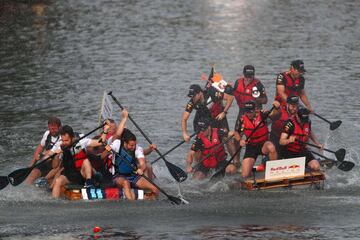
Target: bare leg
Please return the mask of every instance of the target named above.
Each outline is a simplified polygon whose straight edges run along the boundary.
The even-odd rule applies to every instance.
[[[89,160],[87,159],[86,158],[83,162],[83,163],[81,167],[81,175],[86,179],[91,179],[93,171],[92,165],[91,164]]]
[[[308,164],[308,165],[310,168],[311,169],[315,171],[321,170],[320,169],[320,165],[318,161],[316,160],[311,160]]]
[[[242,177],[245,178],[249,177],[251,175],[253,166],[254,166],[255,160],[254,158],[246,158],[243,160],[242,167]]]
[[[146,168],[144,172],[145,176],[146,176],[150,179],[153,180],[155,178],[155,174],[154,176],[152,165],[150,163],[146,163]]]
[[[54,185],[52,191],[52,196],[55,198],[59,198],[60,196],[61,191],[61,187],[67,184],[68,182],[69,184],[69,181],[66,176],[62,175],[61,175],[54,180]]]
[[[141,189],[148,189],[153,193],[156,195],[160,194],[159,193],[159,190],[152,184],[142,177],[137,181],[136,186]]]
[[[265,155],[269,154],[269,159],[272,160],[277,160],[277,154],[275,145],[271,142],[270,141],[266,141],[263,146],[262,149],[262,153]]]
[[[122,177],[119,177],[116,179],[116,183],[115,183],[118,188],[123,188],[124,194],[127,200],[131,201],[135,200],[135,195],[131,189],[129,181]]]
[[[33,183],[36,179],[41,177],[41,171],[39,169],[35,168],[34,168],[29,175],[26,180],[26,184],[28,185],[32,185]]]

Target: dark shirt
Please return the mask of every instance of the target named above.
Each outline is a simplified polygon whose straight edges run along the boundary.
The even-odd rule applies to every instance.
[[[298,86],[294,86],[292,90],[297,91],[295,92],[299,92],[299,91],[304,89],[305,87],[305,80],[303,76],[301,74],[299,77],[299,84]],[[284,85],[285,89],[287,87],[286,84],[286,80],[284,76],[284,73],[281,73],[277,75],[276,81],[276,85]],[[290,77],[291,79],[291,75],[289,75]]]

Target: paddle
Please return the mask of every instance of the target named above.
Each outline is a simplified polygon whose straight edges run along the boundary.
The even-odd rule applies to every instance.
[[[155,150],[164,161],[170,173],[174,179],[178,182],[182,182],[186,180],[187,178],[187,173],[184,171],[179,167],[169,162],[165,159],[164,155],[160,153],[160,151],[156,148]],[[131,117],[129,113],[128,117],[135,126],[149,143],[150,144],[152,144],[152,142],[147,136],[136,123]],[[111,91],[107,94],[110,95],[116,104],[123,110],[124,108],[117,99],[113,96]]]
[[[142,177],[146,180],[151,184],[154,186],[168,198],[171,202],[176,204],[179,205],[183,202],[182,201],[181,199],[174,196],[168,194],[156,184],[150,179],[145,175],[144,174],[140,176]],[[120,157],[123,162],[131,168],[132,168],[135,174],[138,168],[134,166],[129,162],[128,161],[125,157],[122,156],[118,153],[112,149],[111,150],[116,156]]]
[[[334,130],[338,128],[341,125],[342,121],[340,120],[332,122],[326,119],[318,114],[314,112],[311,113],[313,114],[319,118],[330,124],[330,130]]]
[[[227,167],[231,162],[235,156],[237,154],[241,151],[242,147],[240,146],[236,152],[226,163],[223,167],[210,178],[210,180],[212,179],[216,179],[220,177],[221,176],[225,176],[225,171]],[[269,111],[267,114],[267,116],[263,118],[259,124],[254,128],[246,139],[246,141],[248,141],[256,130],[263,124],[275,107],[274,105]]]
[[[329,152],[334,153],[338,161],[343,161],[345,157],[346,153],[346,150],[342,148],[336,151],[333,151],[329,149],[323,148],[322,150]],[[300,143],[315,147],[319,149],[321,149],[321,147],[317,146],[317,145],[301,141],[301,140],[296,139],[296,141],[300,142]]]
[[[348,171],[352,170],[352,168],[356,165],[352,162],[348,161],[338,161],[328,158],[325,156],[314,151],[310,150],[311,153],[312,151],[312,153],[332,162],[337,166],[337,168],[343,171]]]
[[[162,155],[161,155],[156,159],[151,162],[151,165],[155,163],[163,157],[165,156],[174,150],[178,147],[186,142],[184,139],[183,141],[182,141],[166,152]],[[190,137],[190,139],[197,134],[198,133],[193,133]]]
[[[8,177],[6,176],[0,176],[0,190],[6,187],[9,183]]]
[[[35,167],[39,166],[44,163],[48,160],[54,157],[57,153],[55,153],[30,167],[19,169],[14,171],[8,175],[8,179],[10,183],[14,186],[16,186],[22,183],[27,177]],[[104,123],[88,133],[76,140],[71,146],[75,146],[79,141],[85,138],[94,132],[98,131],[97,130],[102,128],[105,124],[106,123]]]

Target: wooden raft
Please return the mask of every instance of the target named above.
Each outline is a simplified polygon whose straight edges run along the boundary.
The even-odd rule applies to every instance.
[[[71,200],[108,200],[125,199],[122,189],[117,188],[113,187],[99,188],[86,189],[79,185],[67,185],[61,188],[61,192],[62,196],[66,199]],[[135,194],[137,200],[155,200],[156,196],[152,193],[148,191],[144,190],[136,189],[132,189]]]
[[[294,186],[309,185],[319,186],[323,186],[325,180],[325,176],[323,172],[319,171],[307,171],[304,175],[291,178],[271,180],[272,181],[265,181],[265,172],[256,172],[255,177],[255,182],[253,178],[249,178],[241,182],[241,188],[249,190],[255,190],[266,189],[286,187],[290,188]]]

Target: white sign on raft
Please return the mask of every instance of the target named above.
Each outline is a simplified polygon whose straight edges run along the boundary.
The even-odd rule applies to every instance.
[[[297,177],[302,176],[305,174],[305,157],[301,157],[297,158],[294,158],[281,160],[267,161],[266,165],[265,174],[265,181],[277,180],[282,179],[293,178]]]

